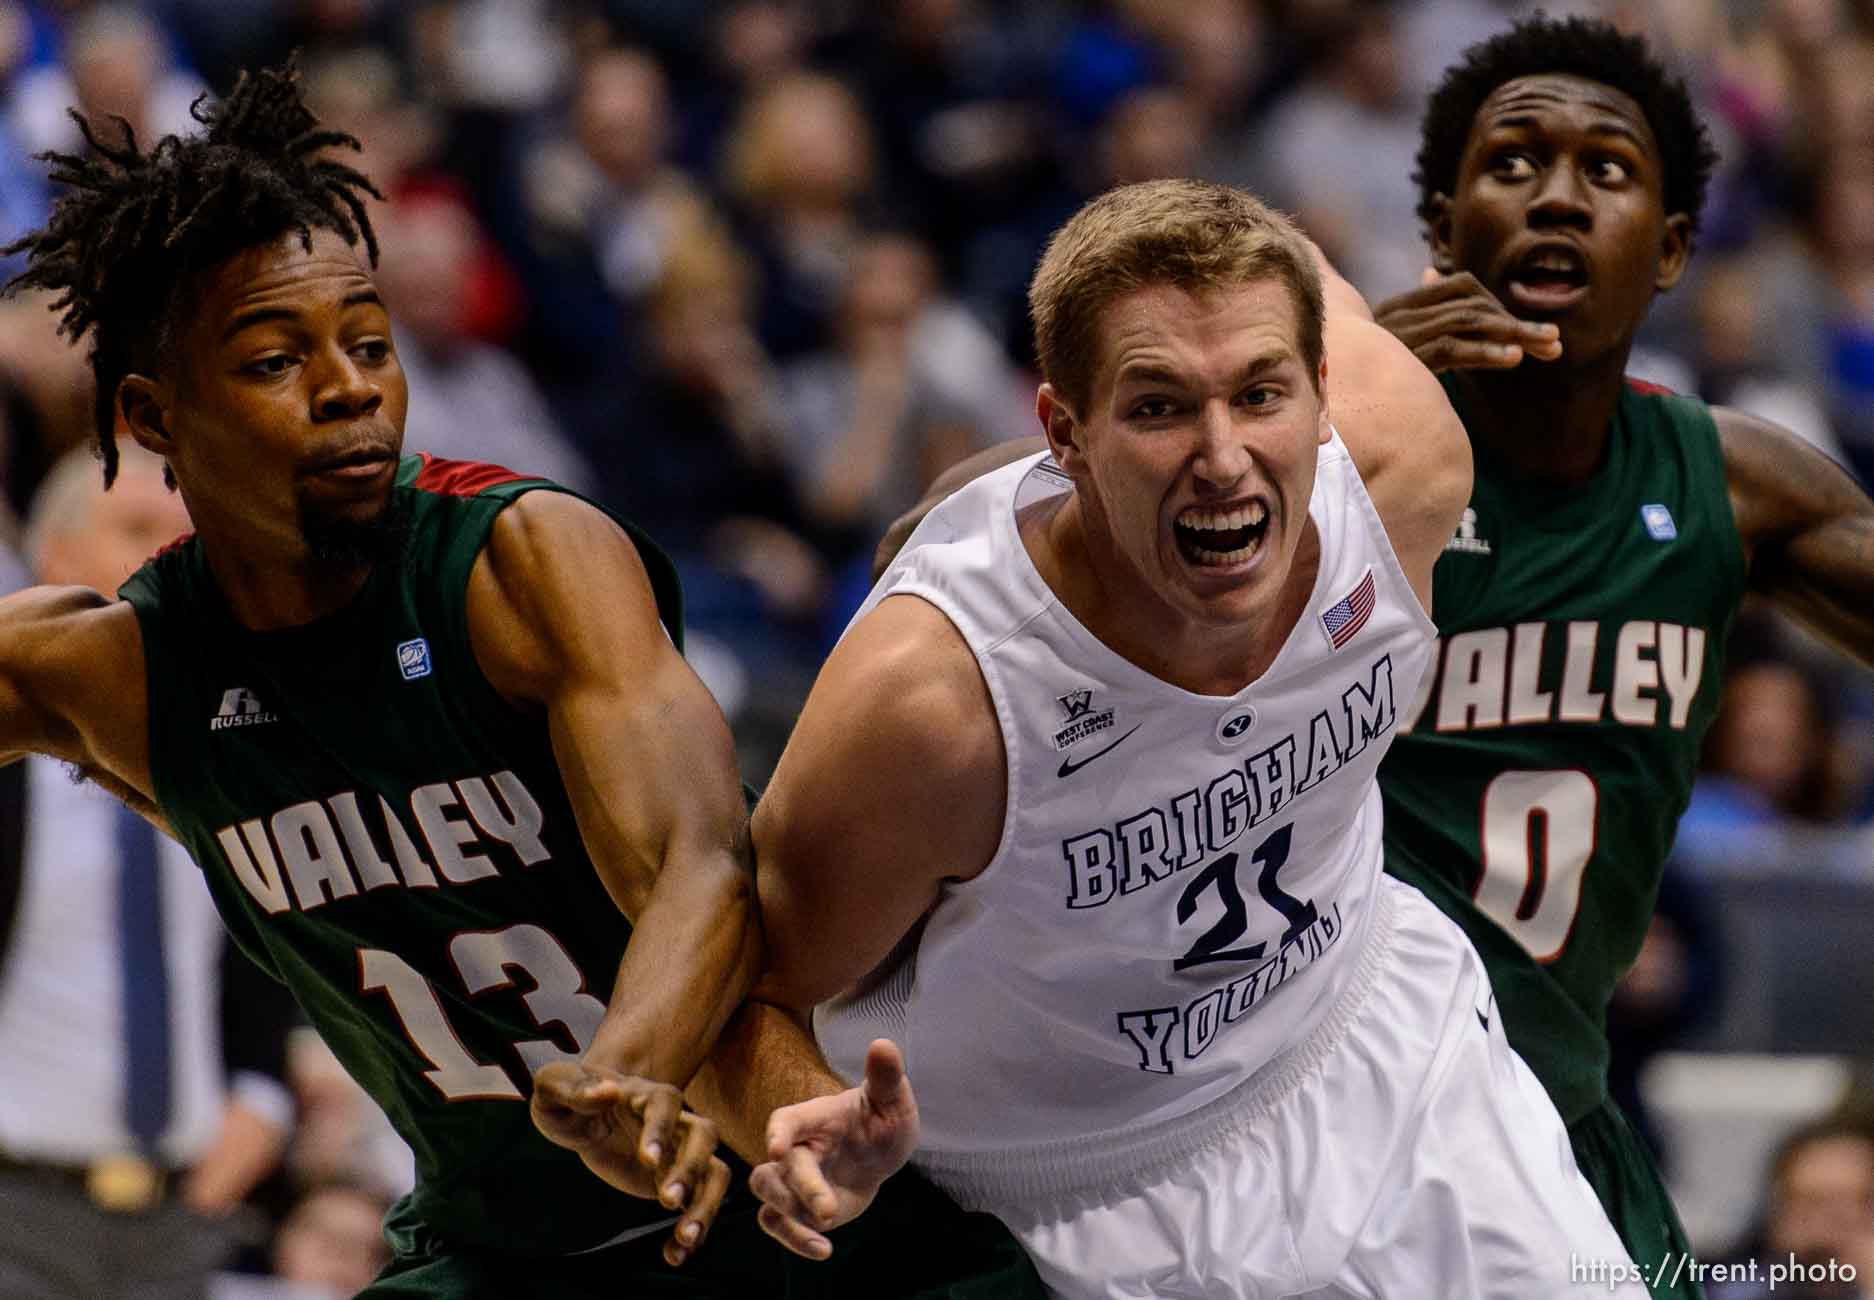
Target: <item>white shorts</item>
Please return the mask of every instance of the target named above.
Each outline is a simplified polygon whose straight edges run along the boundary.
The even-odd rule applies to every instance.
[[[1539,1082],[1507,1044],[1481,962],[1460,929],[1411,887],[1382,878],[1369,944],[1356,973],[1320,1027],[1231,1094],[1151,1131],[1132,1130],[1083,1144],[1083,1161],[1053,1153],[1026,1168],[930,1152],[919,1164],[967,1208],[995,1212],[1023,1241],[1050,1289],[1069,1300],[1264,1300],[1297,1296],[1440,1300],[1647,1299],[1637,1282],[1609,1289],[1607,1269],[1631,1259],[1575,1163],[1563,1123]],[[1597,1282],[1579,1280],[1598,1263]]]

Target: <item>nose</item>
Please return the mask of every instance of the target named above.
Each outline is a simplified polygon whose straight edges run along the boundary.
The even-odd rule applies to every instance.
[[[1529,226],[1540,228],[1570,227],[1585,230],[1591,226],[1592,212],[1585,182],[1572,159],[1558,158],[1545,172],[1527,210]]]
[[[1252,461],[1246,437],[1233,418],[1234,411],[1228,401],[1218,399],[1206,403],[1200,414],[1197,445],[1193,462],[1193,474],[1200,482],[1226,492],[1240,482],[1249,469]]]
[[[376,411],[383,401],[383,394],[374,376],[358,365],[356,360],[347,351],[336,350],[316,372],[312,403],[314,419],[318,421],[351,420]]]

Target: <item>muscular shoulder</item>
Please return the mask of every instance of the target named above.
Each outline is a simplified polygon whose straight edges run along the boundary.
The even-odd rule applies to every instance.
[[[1472,460],[1468,436],[1437,379],[1396,338],[1370,321],[1344,316],[1332,323],[1328,338],[1328,396],[1330,416],[1352,456],[1404,568],[1426,599],[1431,571],[1471,494]]]
[[[1002,741],[993,702],[974,656],[958,630],[940,610],[916,596],[888,597],[844,638],[825,664],[763,802],[765,819],[786,823],[790,834],[840,834],[840,823],[870,822],[923,827],[919,840],[941,847],[941,878],[968,877],[986,866],[999,839],[1005,783]]]
[[[516,701],[540,702],[570,673],[620,652],[619,638],[664,638],[649,577],[634,543],[616,522],[591,504],[559,491],[533,491],[518,498],[498,515],[470,574],[467,593],[467,618],[471,643],[479,666],[499,693]]]

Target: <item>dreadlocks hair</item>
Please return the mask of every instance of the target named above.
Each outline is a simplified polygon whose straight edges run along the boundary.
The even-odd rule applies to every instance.
[[[206,130],[184,137],[165,135],[149,152],[140,151],[128,122],[115,117],[124,137],[121,146],[105,142],[79,113],[72,113],[91,152],[88,156],[50,152],[37,157],[52,164],[51,181],[65,188],[44,228],[5,246],[4,254],[28,253],[28,268],[6,287],[54,291],[61,333],[76,342],[91,333],[97,445],[107,489],[117,476],[114,407],[119,384],[130,373],[154,373],[174,342],[202,273],[239,253],[295,233],[309,252],[314,229],[329,229],[355,245],[361,237],[373,266],[379,251],[363,199],[383,194],[357,169],[320,154],[331,147],[360,148],[355,136],[321,127],[302,99],[297,66],[287,66],[242,74],[231,94],[219,104],[197,99],[190,111]]]
[[[1435,194],[1455,195],[1462,157],[1478,110],[1498,87],[1520,77],[1545,74],[1572,75],[1613,87],[1631,97],[1642,110],[1654,136],[1663,167],[1663,194],[1666,213],[1689,215],[1696,234],[1707,187],[1718,156],[1695,113],[1684,81],[1668,72],[1640,37],[1623,34],[1607,23],[1575,17],[1557,21],[1540,13],[1467,50],[1460,62],[1449,69],[1427,103],[1414,179],[1420,190],[1418,214],[1426,223],[1437,217]]]

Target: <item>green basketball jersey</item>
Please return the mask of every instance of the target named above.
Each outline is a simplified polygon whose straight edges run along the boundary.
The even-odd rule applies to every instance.
[[[526,1101],[534,1068],[584,1049],[601,1019],[630,930],[586,856],[541,718],[501,699],[480,672],[467,637],[466,581],[499,512],[526,491],[559,489],[494,468],[413,456],[399,466],[392,503],[409,521],[401,559],[379,564],[349,606],[305,627],[255,633],[235,621],[194,539],[158,555],[121,588],[139,618],[148,672],[150,762],[157,805],[204,872],[228,929],[247,954],[290,986],[314,1026],[416,1152],[417,1187],[392,1216],[405,1240],[551,1253],[587,1247],[668,1212],[613,1190],[533,1129]],[[672,637],[681,625],[676,577],[657,548],[634,535]]]
[[[1510,1039],[1572,1124],[1605,1096],[1605,1007],[1616,982],[1635,959],[1652,914],[1661,868],[1689,798],[1701,741],[1717,707],[1725,638],[1746,584],[1742,549],[1732,515],[1716,428],[1704,403],[1630,383],[1616,410],[1606,463],[1590,482],[1561,492],[1512,478],[1477,439],[1473,500],[1434,571],[1434,616],[1441,635],[1411,722],[1382,766],[1387,870],[1418,887],[1465,928],[1488,967]],[[1447,390],[1463,415],[1460,391],[1446,378]]]

